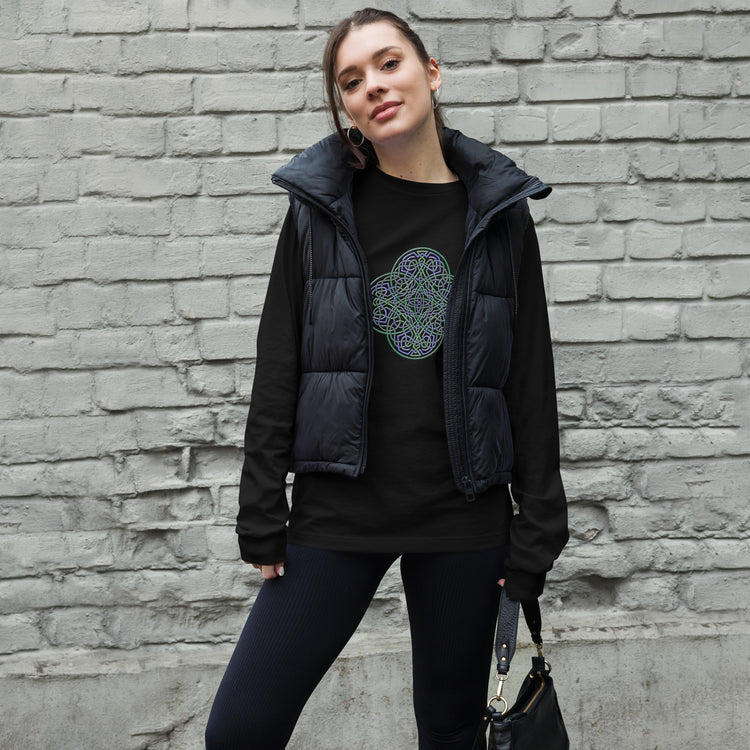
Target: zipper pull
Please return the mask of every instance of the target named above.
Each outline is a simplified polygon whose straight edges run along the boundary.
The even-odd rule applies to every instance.
[[[476,497],[474,492],[472,483],[467,475],[463,479],[464,487],[466,488],[467,502],[474,502]]]

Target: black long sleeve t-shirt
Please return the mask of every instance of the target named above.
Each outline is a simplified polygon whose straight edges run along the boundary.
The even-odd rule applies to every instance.
[[[514,520],[508,485],[496,485],[469,502],[453,481],[445,431],[442,389],[442,336],[446,299],[463,249],[467,198],[463,183],[429,184],[400,180],[372,167],[355,175],[353,198],[358,237],[367,259],[374,313],[374,371],[368,411],[368,449],[366,470],[356,478],[321,472],[295,474],[290,512],[285,491],[299,383],[299,349],[304,281],[301,251],[291,214],[287,215],[280,235],[259,330],[256,369],[246,430],[237,531],[243,560],[271,565],[285,559],[286,541],[335,550],[407,552],[481,549],[510,542],[511,550],[507,561],[508,593],[514,598],[533,598],[541,593],[545,574],[567,539],[567,514],[559,467],[559,448],[553,360],[538,245],[532,221],[527,225],[518,282],[518,302],[510,372],[505,388],[515,452],[511,490],[520,510]]]

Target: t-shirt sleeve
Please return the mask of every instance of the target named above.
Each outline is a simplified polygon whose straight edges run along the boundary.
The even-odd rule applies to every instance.
[[[539,247],[533,221],[529,219],[524,236],[524,244],[518,279],[518,311],[515,319],[510,372],[504,390],[508,407],[515,454],[512,474],[511,493],[519,508],[510,528],[510,551],[506,561],[506,590],[511,599],[520,600],[537,598],[542,592],[547,573],[569,539],[566,498],[560,474],[559,435],[554,366]]]
[[[289,465],[299,382],[299,348],[304,281],[295,223],[290,209],[286,216],[278,241],[258,331],[256,365],[244,440],[244,460],[241,472],[236,530],[242,559],[247,562],[273,564],[283,561],[286,555],[286,524],[289,514],[286,492],[286,477]]]

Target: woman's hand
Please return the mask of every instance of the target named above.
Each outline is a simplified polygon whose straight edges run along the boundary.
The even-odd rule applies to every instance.
[[[273,579],[275,577],[284,575],[284,561],[272,565],[268,565],[255,563],[251,563],[254,568],[261,570],[262,575],[265,580]]]
[[[506,578],[502,578],[498,580],[498,583],[501,587],[505,585]]]

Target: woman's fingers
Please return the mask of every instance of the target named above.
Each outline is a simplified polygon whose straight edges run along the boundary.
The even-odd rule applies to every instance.
[[[506,579],[504,578],[502,578],[498,580],[498,584],[501,586],[504,586],[505,584]]]
[[[268,565],[256,563],[252,563],[253,567],[260,570],[264,579],[268,580],[276,577],[284,575],[284,561],[272,565]]]

